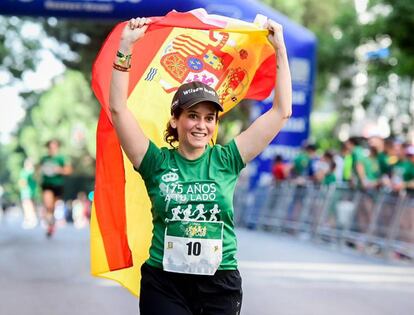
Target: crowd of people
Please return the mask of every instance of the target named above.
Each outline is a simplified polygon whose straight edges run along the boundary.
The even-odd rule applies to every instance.
[[[272,168],[273,179],[277,182],[289,180],[300,185],[309,183],[320,184],[344,184],[350,187],[367,191],[379,189],[384,189],[391,192],[414,191],[414,145],[408,142],[404,142],[394,139],[384,139],[378,136],[372,136],[368,138],[353,137],[342,143],[339,151],[327,150],[321,153],[314,144],[306,144],[295,158],[289,162],[284,161],[281,156],[276,156]]]

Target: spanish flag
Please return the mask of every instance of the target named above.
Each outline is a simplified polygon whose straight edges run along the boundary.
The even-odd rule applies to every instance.
[[[184,82],[201,81],[216,89],[224,106],[224,114],[239,103],[243,99],[264,99],[270,94],[274,86],[276,64],[274,50],[267,38],[268,32],[257,23],[249,23],[216,15],[209,15],[202,8],[182,13],[173,11],[162,17],[151,17],[152,21],[144,37],[137,41],[133,48],[128,95],[128,106],[135,116],[147,136],[158,146],[167,146],[162,137],[170,114],[170,104],[175,91]],[[119,42],[121,33],[127,21],[115,26],[105,41],[94,63],[92,73],[92,88],[102,107],[97,130],[96,180],[91,222],[91,274],[97,276],[112,279],[123,285],[133,294],[138,296],[140,287],[140,267],[148,257],[152,231],[151,206],[142,180],[122,151],[112,124],[109,109],[109,90],[112,66]]]

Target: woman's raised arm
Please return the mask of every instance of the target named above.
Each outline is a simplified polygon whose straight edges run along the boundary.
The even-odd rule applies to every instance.
[[[110,86],[109,106],[111,113],[112,122],[122,147],[127,156],[133,165],[138,169],[149,145],[149,141],[143,132],[137,121],[131,112],[127,107],[128,87],[129,81],[129,71],[133,44],[142,37],[143,37],[150,21],[149,19],[144,18],[130,19],[122,33],[118,51],[114,61]]]
[[[269,19],[266,25],[269,31],[269,40],[275,48],[276,59],[277,63],[277,71],[273,104],[271,109],[262,115],[248,127],[248,128],[235,138],[236,143],[242,158],[245,163],[249,162],[264,150],[279,132],[285,124],[287,120],[292,114],[292,88],[290,71],[283,34],[283,29],[281,25]]]

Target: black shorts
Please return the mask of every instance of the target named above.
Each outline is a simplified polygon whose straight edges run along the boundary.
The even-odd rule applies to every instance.
[[[45,184],[41,184],[43,185],[41,186],[43,191],[48,190],[52,191],[55,197],[62,197],[63,195],[63,186],[59,185],[58,186]]]
[[[194,275],[167,272],[144,263],[141,268],[142,279],[141,280],[141,288],[139,304],[141,315],[235,315],[239,315],[242,302],[242,281],[238,270],[218,270],[214,276]]]

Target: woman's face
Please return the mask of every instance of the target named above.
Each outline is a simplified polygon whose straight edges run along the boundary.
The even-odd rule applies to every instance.
[[[173,117],[171,121],[171,126],[177,129],[180,147],[182,147],[191,150],[204,149],[206,145],[210,142],[214,133],[217,122],[216,118],[217,110],[215,106],[208,102],[202,102],[186,110],[184,110],[178,118]]]

